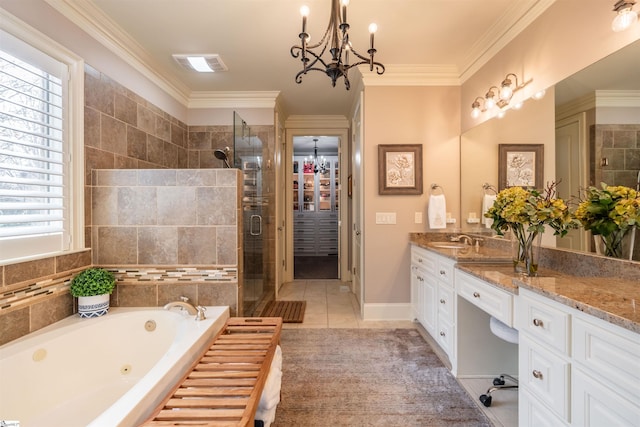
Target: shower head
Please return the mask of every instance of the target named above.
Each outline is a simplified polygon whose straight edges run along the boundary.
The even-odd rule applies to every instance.
[[[228,146],[223,149],[218,149],[214,150],[214,155],[217,159],[222,160],[223,160],[226,168],[231,168],[228,158],[228,154],[230,150]]]

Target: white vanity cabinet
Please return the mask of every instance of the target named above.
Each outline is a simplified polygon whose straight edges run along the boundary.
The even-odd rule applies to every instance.
[[[519,426],[560,425],[585,426],[640,426],[640,335],[569,307],[520,287],[516,312],[516,325],[520,333],[519,366],[520,391],[519,398]]]
[[[411,245],[411,303],[414,316],[447,354],[451,363],[455,366],[455,322],[456,314],[454,278],[454,267],[455,261],[439,255],[414,245]]]

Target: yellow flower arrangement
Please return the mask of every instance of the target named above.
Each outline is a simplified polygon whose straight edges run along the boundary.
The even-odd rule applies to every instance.
[[[601,188],[591,186],[584,191],[584,195],[574,214],[583,227],[594,235],[601,235],[605,246],[605,255],[609,256],[620,257],[622,240],[627,232],[640,222],[640,193],[632,188],[621,186],[610,186],[601,182]]]
[[[556,183],[550,183],[543,193],[535,189],[527,189],[516,186],[507,188],[499,192],[492,207],[485,213],[485,217],[493,219],[492,227],[499,235],[503,235],[505,230],[511,230],[517,244],[514,248],[514,269],[530,276],[537,276],[538,264],[534,251],[536,242],[539,246],[540,237],[547,225],[554,229],[554,235],[564,236],[569,230],[578,226],[568,207],[562,199],[556,197]]]

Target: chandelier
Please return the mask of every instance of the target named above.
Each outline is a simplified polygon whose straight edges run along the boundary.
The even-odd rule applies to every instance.
[[[319,172],[324,175],[327,171],[327,169],[326,162],[324,156],[319,159],[318,158],[318,152],[317,143],[318,139],[314,137],[313,142],[314,140],[314,146],[313,169],[315,175]]]
[[[374,45],[374,34],[377,29],[376,23],[369,26],[370,38],[370,46],[367,51],[369,57],[361,55],[354,49],[349,40],[349,25],[347,21],[347,6],[350,0],[340,0],[342,5],[340,14],[339,0],[335,0],[331,0],[331,14],[328,26],[321,40],[315,44],[309,44],[310,36],[306,31],[307,19],[309,8],[303,5],[300,10],[302,17],[302,31],[299,35],[301,45],[294,45],[291,49],[291,55],[295,58],[300,58],[303,65],[302,70],[296,74],[295,79],[296,83],[301,84],[303,75],[310,71],[320,71],[326,73],[332,81],[333,88],[340,77],[344,77],[345,88],[349,91],[350,85],[347,71],[353,67],[368,63],[371,72],[376,69],[377,74],[382,75],[385,70],[384,65],[374,61],[375,50]],[[357,62],[349,64],[349,53],[354,56]],[[330,54],[323,59],[325,52]]]

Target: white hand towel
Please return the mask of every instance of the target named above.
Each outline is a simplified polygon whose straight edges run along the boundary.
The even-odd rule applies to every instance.
[[[433,195],[433,194],[429,196],[428,209],[428,215],[429,225],[431,229],[442,229],[446,228],[446,200],[444,194]]]
[[[496,195],[492,194],[485,194],[482,201],[482,209],[481,220],[482,224],[485,224],[486,228],[491,228],[492,222],[493,224],[493,219],[484,217],[484,215],[493,205],[496,199]]]

